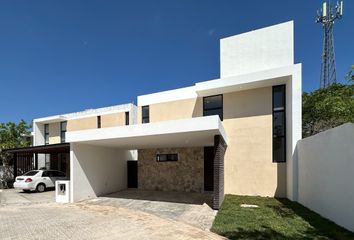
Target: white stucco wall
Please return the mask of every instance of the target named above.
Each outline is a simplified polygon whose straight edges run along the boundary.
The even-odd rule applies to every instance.
[[[34,121],[33,122],[33,133],[34,131],[33,140],[33,146],[45,145],[44,144],[44,124],[38,123]],[[38,169],[45,167],[45,154],[38,154]]]
[[[220,77],[222,78],[239,75],[276,68],[292,65],[294,62],[294,44],[293,21],[292,21],[240,34],[226,38],[220,40]]]
[[[296,150],[298,163],[298,196],[297,201],[325,217],[354,232],[354,123],[349,123],[339,127],[323,132],[311,137],[306,138],[298,142]]]
[[[71,202],[74,202],[86,199],[94,198],[106,194],[118,191],[127,188],[127,160],[132,160],[131,152],[129,151],[112,148],[76,143],[71,143],[70,159],[71,169],[70,176],[71,174],[71,192],[70,190],[71,198]]]
[[[33,124],[34,135],[33,144],[34,146],[43,145],[44,145],[44,124],[38,123],[34,121]]]
[[[297,162],[294,156],[296,153],[295,151],[297,142],[302,139],[302,64],[295,64],[291,75],[288,79],[286,85],[286,138],[287,144],[286,149],[287,173],[287,197],[291,200],[295,200],[297,196],[298,170]]]

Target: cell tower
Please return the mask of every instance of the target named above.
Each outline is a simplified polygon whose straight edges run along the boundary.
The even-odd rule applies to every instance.
[[[342,18],[343,14],[343,1],[339,2],[333,7],[330,0],[325,0],[323,3],[322,9],[317,12],[317,18],[316,22],[322,24],[323,30],[323,47],[322,60],[320,82],[320,87],[325,88],[336,82],[336,73],[335,58],[334,43],[333,28],[335,20]]]

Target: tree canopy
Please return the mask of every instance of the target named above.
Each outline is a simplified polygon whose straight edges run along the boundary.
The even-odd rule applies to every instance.
[[[352,65],[351,69],[348,73],[346,77],[347,80],[350,81],[354,82],[354,65]]]
[[[9,159],[9,155],[3,151],[5,149],[21,147],[25,147],[30,145],[30,142],[26,136],[29,136],[30,132],[31,126],[28,124],[23,120],[22,120],[17,124],[13,122],[4,123],[0,123],[0,165],[4,164],[3,163],[7,164]]]
[[[348,122],[354,122],[354,84],[345,85],[336,83],[326,88],[322,88],[309,93],[303,93],[303,137],[307,137]]]

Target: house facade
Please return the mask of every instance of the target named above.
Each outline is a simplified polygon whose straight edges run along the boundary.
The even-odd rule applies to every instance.
[[[220,78],[196,83],[192,86],[144,95],[137,97],[137,105],[127,104],[75,113],[43,118],[34,120],[34,146],[68,144],[68,151],[64,157],[55,157],[38,154],[38,167],[52,167],[56,164],[65,164],[55,158],[65,158],[66,170],[70,174],[71,186],[70,198],[72,202],[99,196],[128,188],[131,177],[127,167],[128,163],[135,163],[136,187],[143,190],[209,193],[213,194],[213,207],[218,210],[225,194],[270,196],[285,197],[293,199],[296,189],[297,168],[292,159],[296,143],[301,137],[301,64],[294,64],[294,35],[293,22],[288,22],[225,38],[220,40]]]
[[[36,156],[36,164],[38,168],[43,168],[59,170],[65,172],[69,177],[70,173],[70,146],[66,138],[67,132],[99,128],[105,128],[110,127],[123,126],[136,123],[136,106],[133,104],[125,104],[121,105],[113,106],[103,108],[93,109],[89,109],[81,112],[71,113],[47,117],[34,119],[33,124],[33,146],[44,146],[47,148],[58,146],[58,152],[48,151],[50,153],[38,153]],[[67,145],[67,148],[63,150],[63,145]]]

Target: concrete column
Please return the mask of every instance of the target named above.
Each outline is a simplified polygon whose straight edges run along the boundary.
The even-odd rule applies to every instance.
[[[35,153],[35,165],[34,163],[35,166],[36,171],[38,168],[38,153]]]
[[[14,163],[14,175],[13,173],[14,177],[14,181],[16,179],[17,175],[17,167],[18,169],[17,162],[17,153],[14,153],[13,156],[14,161],[13,159]]]

